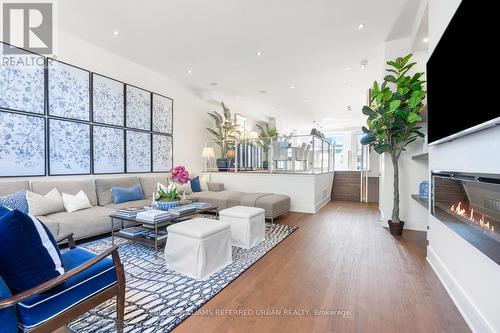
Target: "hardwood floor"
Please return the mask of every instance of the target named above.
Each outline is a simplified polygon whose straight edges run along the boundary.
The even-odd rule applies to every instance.
[[[198,313],[190,317],[175,329],[174,333],[203,331],[208,332],[423,332],[471,332],[436,276],[425,259],[425,233],[406,231],[402,238],[396,239],[377,223],[378,214],[376,205],[350,202],[331,202],[315,215],[293,213],[276,222],[296,226],[300,228],[203,306]],[[314,310],[339,310],[336,314],[314,315]],[[255,315],[265,310],[272,312],[267,315]]]

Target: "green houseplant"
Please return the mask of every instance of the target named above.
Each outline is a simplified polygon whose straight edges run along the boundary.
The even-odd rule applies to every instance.
[[[278,133],[276,128],[271,128],[266,122],[264,125],[258,124],[255,125],[259,131],[259,144],[262,146],[264,154],[264,158],[263,165],[264,169],[268,169],[268,154],[272,140],[277,138],[278,137]]]
[[[399,211],[399,159],[402,152],[406,150],[407,145],[414,141],[419,137],[425,137],[417,123],[422,120],[420,114],[424,107],[423,100],[426,95],[421,78],[425,73],[419,72],[412,75],[407,74],[416,63],[410,61],[412,54],[387,62],[390,68],[386,69],[388,73],[380,85],[375,81],[370,92],[369,105],[362,107],[362,113],[367,116],[367,127],[363,126],[362,130],[365,134],[361,140],[361,144],[371,146],[378,154],[389,153],[394,170],[393,189],[394,187],[392,216],[389,225],[391,234],[401,235],[403,230],[404,222],[400,220]]]
[[[214,128],[207,128],[210,134],[212,134],[215,139],[216,144],[221,148],[221,158],[216,159],[217,166],[220,171],[228,171],[231,165],[231,160],[228,155],[234,156],[234,140],[238,139],[240,132],[232,117],[230,109],[226,107],[223,101],[221,104],[223,111],[222,115],[216,111],[207,113],[213,119],[215,124]]]

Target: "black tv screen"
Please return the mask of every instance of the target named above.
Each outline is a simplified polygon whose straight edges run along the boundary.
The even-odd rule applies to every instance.
[[[481,1],[463,0],[434,50],[427,63],[427,73],[428,143],[437,143],[445,141],[500,123],[500,109],[498,101],[500,97],[498,69],[498,51],[494,51],[498,46],[496,42],[498,38],[496,21],[498,21],[496,10],[489,8]]]

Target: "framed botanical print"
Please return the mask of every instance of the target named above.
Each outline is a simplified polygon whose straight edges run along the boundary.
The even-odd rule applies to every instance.
[[[157,132],[169,134],[172,134],[173,120],[173,100],[167,97],[157,94],[153,93],[152,104],[152,116],[153,114],[152,123],[152,128],[153,132]]]
[[[123,129],[93,125],[93,174],[125,173],[125,133]]]
[[[153,134],[153,140],[152,144],[153,150],[153,172],[167,172],[172,169],[173,161],[172,138],[171,136],[163,135]]]
[[[90,121],[90,72],[74,66],[51,59],[48,59],[48,115],[66,118]]]
[[[20,49],[16,48],[16,54],[4,54],[4,51],[14,47],[4,43],[0,42],[0,57],[2,60],[0,63],[0,108],[8,110],[27,112],[38,114],[44,114],[45,83],[44,76],[45,58],[39,55]]]
[[[151,134],[149,133],[127,130],[126,133],[126,173],[151,172]]]
[[[45,119],[42,117],[19,114],[1,111],[0,114],[0,177],[19,176],[42,176],[46,174],[45,161],[46,148],[45,137]]]
[[[91,162],[90,157],[90,124],[71,121],[53,119],[49,119],[49,175],[67,175],[90,174],[91,170],[90,166]]]
[[[126,84],[126,127],[131,128],[146,130],[151,130],[151,92]]]
[[[106,124],[120,126],[124,126],[124,83],[98,74],[92,73],[93,95],[93,121],[96,123]]]

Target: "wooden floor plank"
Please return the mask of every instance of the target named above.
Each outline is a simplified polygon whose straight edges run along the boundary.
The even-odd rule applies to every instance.
[[[420,332],[471,332],[426,260],[425,233],[406,230],[403,237],[395,238],[378,225],[377,205],[338,201],[331,202],[315,215],[292,213],[277,222],[296,226],[300,228],[222,291],[203,306],[200,313],[189,318],[176,328],[174,333],[193,332],[203,328],[204,332]],[[345,311],[345,315],[328,313],[314,316],[314,310]],[[281,311],[281,315],[254,315],[259,311]],[[225,313],[221,311],[241,311],[241,313]]]

